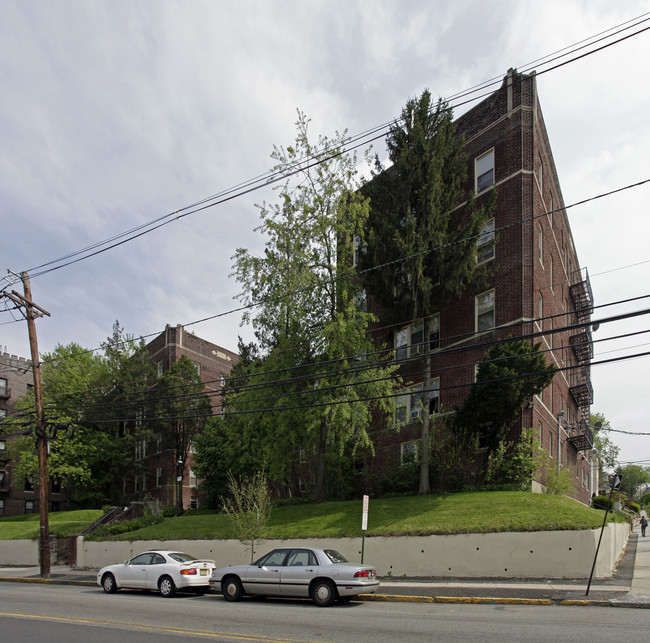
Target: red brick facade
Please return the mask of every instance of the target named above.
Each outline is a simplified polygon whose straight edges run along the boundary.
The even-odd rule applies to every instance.
[[[224,383],[224,378],[228,376],[232,367],[238,360],[237,354],[201,338],[185,330],[183,326],[174,327],[167,325],[164,332],[147,345],[153,363],[157,365],[159,377],[184,355],[194,363],[205,385],[205,391],[211,398],[213,413],[220,413],[222,401],[221,391]],[[142,479],[136,484],[132,481],[128,481],[132,498],[139,500],[146,495],[159,500],[165,505],[171,505],[177,503],[177,470],[174,450],[172,445],[154,440],[145,445],[146,453],[142,452],[143,470]],[[182,505],[184,509],[201,506],[201,498],[191,470],[192,457],[191,453],[182,470]]]
[[[0,436],[0,516],[12,516],[30,513],[39,513],[38,480],[25,480],[16,476],[12,463],[8,456],[8,447],[14,435]],[[0,421],[15,410],[16,403],[33,385],[32,361],[3,352],[0,356]],[[49,510],[55,511],[68,509],[66,498],[57,482],[50,482],[49,497]]]
[[[591,338],[589,326],[572,327],[589,319],[593,302],[586,272],[580,269],[536,89],[535,76],[510,71],[500,89],[455,121],[459,131],[464,135],[469,162],[469,188],[476,192],[478,201],[487,199],[492,185],[496,190],[494,258],[488,259],[495,267],[491,285],[481,292],[468,292],[455,301],[447,301],[439,313],[440,346],[431,357],[431,379],[439,378],[439,417],[443,417],[463,401],[475,377],[476,366],[492,341],[510,336],[514,338],[536,334],[531,341],[540,342],[548,361],[559,369],[551,386],[528,403],[510,437],[516,440],[522,428],[533,427],[556,468],[558,455],[558,425],[562,468],[568,467],[575,485],[571,495],[586,504],[598,487],[596,457],[590,446],[589,411],[592,395],[589,373]],[[405,443],[420,438],[419,422],[396,433],[384,433],[371,468],[376,485],[383,472],[400,465]],[[424,361],[419,360],[404,368],[404,378],[417,384]],[[477,190],[477,167],[481,173],[492,158],[492,173],[485,190]],[[433,451],[445,449],[444,430],[437,428],[431,432]],[[490,327],[478,332],[477,316],[486,306]],[[531,482],[534,490],[544,489],[539,475]],[[399,327],[387,336],[388,345],[394,344]]]

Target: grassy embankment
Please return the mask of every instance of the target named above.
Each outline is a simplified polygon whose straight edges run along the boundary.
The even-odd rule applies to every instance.
[[[370,501],[367,536],[388,536],[591,529],[600,527],[603,519],[602,511],[589,508],[566,497],[518,492],[470,492],[464,493],[379,499]],[[273,509],[266,539],[357,537],[361,535],[361,500],[282,506]],[[233,537],[228,517],[223,514],[199,510],[186,512],[183,516],[166,519],[160,523],[110,538],[117,540],[142,540],[225,539]],[[98,517],[99,510],[50,513],[50,530],[60,536],[74,533]],[[0,519],[0,539],[36,538],[39,528],[39,515]]]

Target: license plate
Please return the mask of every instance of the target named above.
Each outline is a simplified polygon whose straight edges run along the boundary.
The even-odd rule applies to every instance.
[[[208,570],[206,569],[201,569],[200,571],[200,575],[203,576],[209,575],[208,574]]]

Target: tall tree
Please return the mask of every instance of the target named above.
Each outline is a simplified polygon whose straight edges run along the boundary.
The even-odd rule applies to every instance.
[[[185,356],[181,356],[159,379],[155,394],[157,419],[155,425],[156,429],[162,434],[163,440],[173,445],[176,463],[179,463],[179,476],[184,471],[192,443],[205,426],[212,412],[210,398],[204,391],[204,384],[194,364]]]
[[[611,424],[602,413],[592,413],[590,416],[590,426],[599,428],[594,428],[594,446],[599,458],[599,478],[604,479],[607,471],[613,471],[617,462],[620,449],[611,439],[609,435],[611,428]]]
[[[308,137],[309,120],[299,111],[295,145],[273,148],[274,170],[289,176],[279,189],[279,201],[260,205],[262,223],[258,229],[267,240],[264,257],[257,257],[240,248],[234,258],[234,273],[242,288],[241,301],[247,305],[258,304],[245,318],[252,323],[263,360],[252,366],[253,386],[230,395],[228,406],[234,413],[260,409],[253,426],[250,415],[242,420],[242,428],[249,433],[249,443],[265,453],[270,479],[276,482],[286,476],[291,460],[286,455],[303,453],[307,459],[315,452],[316,496],[321,501],[325,495],[327,454],[333,449],[373,448],[368,429],[373,411],[390,413],[393,369],[378,358],[367,333],[372,316],[360,307],[352,260],[353,236],[362,231],[368,214],[368,203],[358,191],[356,156],[344,153],[346,134],[337,134],[332,140],[321,136],[315,146]]]
[[[430,425],[428,397],[431,391],[431,316],[440,310],[446,298],[460,295],[469,285],[479,285],[486,275],[485,267],[476,263],[477,241],[494,205],[494,197],[483,207],[477,207],[467,183],[467,159],[461,138],[457,135],[449,105],[440,99],[434,106],[429,90],[425,90],[419,98],[408,99],[400,118],[394,123],[387,138],[388,154],[392,165],[386,170],[378,164],[374,179],[363,190],[370,196],[372,212],[368,222],[367,247],[360,264],[366,288],[381,307],[386,319],[395,323],[422,319],[424,372],[421,446],[420,493],[429,493],[429,437]]]
[[[155,370],[143,345],[124,333],[117,321],[111,336],[103,345],[104,354],[85,349],[74,343],[64,346],[58,345],[53,352],[44,354],[42,370],[46,425],[49,437],[48,477],[61,483],[69,501],[78,506],[98,507],[105,503],[122,503],[122,480],[124,473],[134,468],[134,441],[142,437],[147,428],[138,425],[156,378]],[[12,443],[12,453],[19,475],[29,477],[37,472],[37,462],[33,450],[32,424],[24,424],[34,406],[33,396],[28,395],[21,403],[22,415],[13,420],[13,430],[30,432]]]

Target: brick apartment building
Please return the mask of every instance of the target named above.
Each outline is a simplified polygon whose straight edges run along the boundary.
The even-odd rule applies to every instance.
[[[7,448],[12,438],[12,434],[0,436],[0,516],[12,516],[39,512],[39,502],[36,481],[32,480],[19,479],[14,472]],[[27,392],[33,385],[32,365],[30,360],[3,352],[0,356],[0,422],[15,410],[16,401]],[[68,508],[64,494],[59,484],[55,481],[50,481],[49,498],[50,511],[64,510]]]
[[[532,336],[558,371],[549,387],[526,404],[508,439],[517,440],[523,428],[534,428],[554,467],[568,468],[575,486],[571,495],[587,504],[593,492],[598,493],[598,463],[589,421],[593,393],[590,380],[592,295],[587,272],[580,267],[537,94],[535,74],[526,75],[510,70],[498,90],[455,121],[459,132],[465,137],[471,187],[480,203],[494,187],[498,194],[493,218],[483,230],[476,260],[496,265],[490,286],[480,292],[466,292],[457,300],[449,301],[432,317],[432,345],[430,410],[443,418],[465,399],[488,344],[500,339]],[[385,431],[369,466],[376,484],[384,473],[396,469],[417,451],[421,428],[419,422],[411,422],[398,433]],[[403,367],[404,378],[413,384],[397,401],[398,412],[408,419],[418,417],[417,403],[422,400],[422,376],[422,360],[417,367],[408,364]],[[414,355],[422,339],[422,321],[406,323],[393,328],[384,339],[395,347],[398,358]],[[534,491],[543,491],[543,479],[537,474],[531,484]],[[445,487],[445,480],[433,480],[433,487]],[[431,433],[434,450],[439,437]]]
[[[191,468],[191,453],[182,468],[182,484],[177,486],[177,465],[173,445],[167,444],[161,435],[153,439],[136,445],[137,471],[127,473],[123,480],[123,504],[142,501],[146,497],[158,499],[165,505],[175,504],[178,499],[178,489],[182,489],[182,508],[198,507],[200,503],[196,480]],[[159,376],[185,355],[196,367],[205,385],[205,392],[210,396],[213,412],[218,413],[221,408],[221,391],[225,378],[238,358],[237,354],[189,333],[181,326],[172,327],[168,325],[164,331],[147,345],[153,363],[157,365]],[[11,435],[0,437],[0,517],[39,512],[38,494],[32,480],[17,480],[13,474],[11,461],[7,456],[7,444],[12,440]],[[16,401],[33,385],[33,379],[30,360],[3,353],[0,357],[0,421],[14,409]],[[64,491],[56,482],[50,482],[49,499],[51,511],[68,509]]]
[[[153,363],[157,365],[159,377],[184,355],[195,365],[205,386],[204,391],[209,395],[214,413],[220,413],[222,401],[221,391],[232,367],[239,358],[237,354],[188,332],[180,325],[174,327],[167,325],[164,332],[147,344]],[[177,477],[182,477],[181,486],[181,508],[199,508],[201,501],[200,495],[197,490],[197,481],[191,469],[192,455],[191,451],[187,460],[181,467],[177,466],[173,445],[165,443],[164,438],[160,437],[152,443],[140,445],[136,455],[142,459],[143,469],[140,480],[134,478],[133,485],[126,493],[127,499],[140,500],[146,495],[159,500],[166,505],[177,504],[178,496]]]

